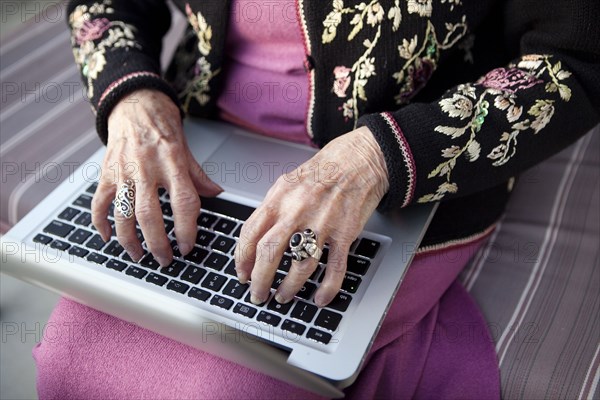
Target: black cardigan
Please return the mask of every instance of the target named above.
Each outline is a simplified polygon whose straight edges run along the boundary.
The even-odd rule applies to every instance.
[[[382,211],[419,202],[441,201],[440,207],[422,245],[439,248],[485,235],[502,214],[517,175],[578,139],[600,121],[600,3],[596,0],[438,0],[395,0],[351,1],[295,0],[295,7],[306,49],[305,67],[310,85],[306,130],[318,147],[362,124],[370,128],[384,152],[391,187],[379,206]],[[162,38],[170,25],[170,11],[163,0],[106,0],[98,1],[71,1],[68,10],[74,54],[97,116],[97,130],[106,144],[108,115],[118,100],[138,88],[155,88],[168,94],[183,109],[181,113],[216,118],[216,102],[223,77],[224,47],[230,15],[240,10],[231,10],[228,1],[175,1],[190,23],[165,77],[161,77],[159,62]]]

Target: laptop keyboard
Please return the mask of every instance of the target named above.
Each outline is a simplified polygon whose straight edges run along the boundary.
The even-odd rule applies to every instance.
[[[137,264],[132,260],[117,241],[114,232],[113,207],[109,213],[109,219],[113,227],[113,236],[108,244],[104,242],[91,223],[91,201],[97,185],[92,184],[51,222],[33,238],[34,242],[43,244],[99,265],[122,273],[129,279],[137,279],[204,303],[208,306],[230,311],[244,318],[237,318],[242,322],[257,321],[323,344],[328,344],[352,301],[380,247],[380,242],[366,238],[359,238],[353,244],[348,258],[347,271],[341,290],[327,307],[319,309],[313,302],[314,295],[325,274],[329,249],[325,247],[318,266],[292,302],[281,304],[274,299],[274,292],[285,277],[292,264],[292,259],[288,249],[281,260],[273,282],[271,295],[265,303],[258,305],[250,303],[249,284],[242,284],[237,280],[233,254],[243,223],[255,209],[218,198],[202,199],[202,210],[197,220],[198,230],[195,248],[183,258],[180,253],[174,237],[172,214],[168,193],[163,189],[159,190],[160,201],[164,219],[165,230],[170,237],[174,255],[173,263],[163,269],[148,251]],[[143,235],[138,225],[137,230],[138,237],[143,244]]]

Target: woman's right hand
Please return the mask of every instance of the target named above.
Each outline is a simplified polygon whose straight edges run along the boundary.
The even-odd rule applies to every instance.
[[[196,221],[200,210],[199,195],[209,197],[217,195],[224,190],[208,178],[189,150],[183,131],[179,109],[168,96],[159,91],[144,89],[134,92],[122,99],[113,109],[108,120],[108,141],[102,169],[102,175],[92,202],[92,221],[105,242],[109,241],[111,236],[111,226],[107,218],[109,205],[113,202],[117,190],[128,179],[135,183],[135,212],[133,218],[125,218],[116,208],[114,214],[117,238],[133,260],[137,261],[145,254],[136,234],[136,218],[140,226],[148,249],[162,267],[171,263],[173,254],[165,229],[158,194],[158,188],[165,188],[169,193],[174,218],[175,234],[180,251],[183,256],[193,249],[197,231]]]

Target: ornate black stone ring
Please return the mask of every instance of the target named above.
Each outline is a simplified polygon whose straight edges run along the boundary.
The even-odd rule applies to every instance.
[[[315,233],[310,229],[306,229],[302,232],[297,232],[292,235],[290,239],[289,244],[291,250],[292,256],[295,261],[302,261],[310,257],[319,260],[321,256],[322,252],[318,247]]]

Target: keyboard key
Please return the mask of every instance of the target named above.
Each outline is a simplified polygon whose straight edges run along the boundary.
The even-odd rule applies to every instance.
[[[322,309],[315,321],[315,325],[332,331],[336,330],[342,318],[342,315],[325,309]]]
[[[217,219],[217,217],[213,215],[203,212],[199,215],[199,216],[197,220],[197,225],[207,228],[213,227],[212,226]]]
[[[360,258],[349,254],[347,262],[347,270],[358,275],[365,275],[370,265],[370,261],[366,259]]]
[[[323,269],[319,266],[317,266],[315,270],[311,275],[309,278],[309,280],[316,281],[320,274],[322,270]],[[322,280],[324,276],[322,276],[319,281],[319,282],[322,281]]]
[[[309,300],[315,291],[317,286],[313,283],[309,282],[305,282],[303,286],[300,290],[296,295],[297,296],[303,299],[308,300]]]
[[[235,269],[235,261],[236,260],[232,259],[227,266],[224,271],[227,274],[232,276],[237,277],[237,273]]]
[[[362,281],[362,279],[356,276],[348,274],[346,274],[344,279],[342,285],[341,289],[347,292],[351,293],[355,293],[357,290],[359,286]]]
[[[249,284],[242,284],[236,279],[231,279],[227,284],[223,290],[222,293],[229,296],[237,299],[241,299],[244,294],[249,287]]]
[[[174,223],[171,221],[167,220],[163,220],[163,221],[165,228],[165,232],[168,234],[172,231],[174,227]]]
[[[189,285],[186,284],[175,280],[171,280],[167,285],[167,289],[183,294],[189,289]]]
[[[67,250],[71,245],[65,242],[58,240],[54,240],[50,245],[51,248],[64,251],[65,250]]]
[[[87,212],[82,212],[73,222],[79,225],[87,227],[91,224],[92,220],[91,214]]]
[[[355,249],[354,253],[371,259],[375,257],[377,253],[380,246],[379,242],[364,238],[363,238]]]
[[[233,305],[234,301],[230,299],[218,295],[214,295],[210,302],[210,304],[220,307],[227,310],[231,308]]]
[[[199,247],[195,246],[194,247],[184,258],[184,259],[192,262],[198,265],[200,265],[203,260],[205,259],[208,254],[208,251]]]
[[[294,308],[291,313],[291,317],[301,320],[307,323],[311,322],[315,315],[318,309],[315,305],[299,301]]]
[[[158,191],[158,195],[160,196],[164,196],[167,192],[165,188],[159,188]]]
[[[199,230],[197,234],[196,243],[201,246],[208,247],[212,241],[216,236],[215,234],[204,230]]]
[[[220,236],[212,243],[211,248],[217,250],[221,251],[225,253],[228,253],[229,251],[235,243],[235,240],[224,236]]]
[[[104,250],[103,252],[108,255],[116,257],[120,255],[124,250],[124,248],[119,244],[117,240],[112,240]]]
[[[239,238],[241,231],[242,227],[241,223],[233,233],[232,236],[236,238]]]
[[[68,239],[69,241],[74,243],[81,244],[87,240],[92,234],[91,232],[81,229],[77,229],[71,235]]]
[[[251,302],[251,295],[252,294],[248,293],[245,298],[244,301],[249,304],[254,304],[252,303]],[[266,304],[266,300],[265,302],[258,304],[257,306],[261,307],[265,305]]]
[[[248,305],[241,303],[237,303],[234,308],[233,311],[234,313],[238,314],[251,318],[256,314],[257,310],[256,308],[248,306]]]
[[[170,244],[173,252],[173,256],[176,257],[181,257],[181,254],[179,250],[179,245],[178,245],[176,240],[172,240]]]
[[[86,259],[89,261],[99,264],[103,264],[104,263],[108,260],[108,257],[105,256],[98,253],[92,252]]]
[[[141,279],[147,274],[147,271],[141,268],[134,266],[130,266],[126,271],[126,275],[132,276],[136,278]]]
[[[208,275],[204,280],[201,285],[201,286],[209,289],[215,291],[219,291],[228,279],[225,277],[211,272]]]
[[[156,274],[157,273],[151,273],[147,276],[146,281],[149,282],[153,283],[159,286],[163,286],[168,280],[168,278],[164,276]]]
[[[274,297],[273,297],[269,303],[267,307],[270,311],[275,311],[283,315],[286,315],[289,311],[290,309],[293,305],[294,301],[291,301],[285,304],[282,304],[276,301]]]
[[[262,311],[258,314],[257,319],[258,321],[273,326],[277,326],[281,320],[281,317],[275,315],[271,313],[269,313],[265,311]]]
[[[65,220],[70,221],[77,215],[81,212],[80,211],[76,209],[69,207],[66,208],[66,209],[61,212],[58,216],[58,218]]]
[[[327,264],[328,260],[329,250],[329,248],[323,248],[321,257],[319,261],[319,262],[323,264]]]
[[[289,272],[290,268],[292,264],[292,259],[290,256],[284,255],[282,258],[278,267],[278,269],[285,272]]]
[[[40,243],[46,245],[52,241],[52,238],[46,235],[42,234],[38,234],[33,238],[33,242],[38,243]]]
[[[342,293],[338,293],[336,296],[326,307],[334,309],[343,312],[347,310],[352,299],[350,295]]]
[[[122,272],[127,266],[127,264],[121,261],[120,261],[112,259],[106,263],[106,267],[112,269]]]
[[[169,266],[162,268],[161,268],[160,272],[166,275],[173,277],[178,277],[186,266],[188,265],[183,262],[174,260]]]
[[[285,319],[281,327],[282,330],[288,331],[294,333],[298,335],[302,335],[304,332],[306,328],[305,326],[301,324],[288,319]]]
[[[80,207],[91,209],[91,207],[92,197],[91,197],[87,195],[81,195],[72,203]]]
[[[140,260],[140,264],[145,267],[149,268],[153,270],[157,270],[160,266],[159,262],[155,260],[152,254],[148,254]]]
[[[213,228],[215,230],[222,233],[227,234],[228,234],[236,227],[237,223],[234,221],[228,219],[222,218],[220,218]]]
[[[89,252],[89,251],[80,247],[76,246],[72,246],[69,250],[68,253],[77,257],[84,258]]]
[[[278,272],[275,276],[271,286],[273,289],[277,289],[283,281],[286,275]]]
[[[86,190],[86,192],[91,193],[89,194],[94,194],[96,192],[98,185],[98,183],[94,182],[96,183],[91,184]]]
[[[189,265],[181,277],[182,280],[195,284],[198,284],[202,278],[206,273],[206,272],[203,268],[195,266]]]
[[[229,217],[244,221],[251,215],[254,210],[253,208],[244,205],[219,198],[214,197],[212,198],[205,198],[201,198],[202,208],[206,210],[220,214],[229,216]]]
[[[173,212],[170,203],[165,203],[161,205],[161,210],[163,214],[164,215],[170,217],[174,216],[173,215]]]
[[[54,220],[48,225],[44,228],[44,232],[52,234],[61,237],[65,237],[75,228],[71,225],[61,222]]]
[[[188,292],[188,296],[202,301],[206,301],[211,295],[210,293],[204,290],[200,289],[196,287],[192,287],[192,289]]]
[[[95,235],[84,245],[87,247],[94,250],[99,250],[103,248],[106,243],[104,242],[99,234],[93,234]]]
[[[226,256],[215,253],[211,253],[204,263],[204,266],[220,271],[228,261],[230,259]]]
[[[324,344],[328,344],[330,341],[332,336],[328,333],[318,330],[314,328],[310,328],[306,336],[308,338]]]

